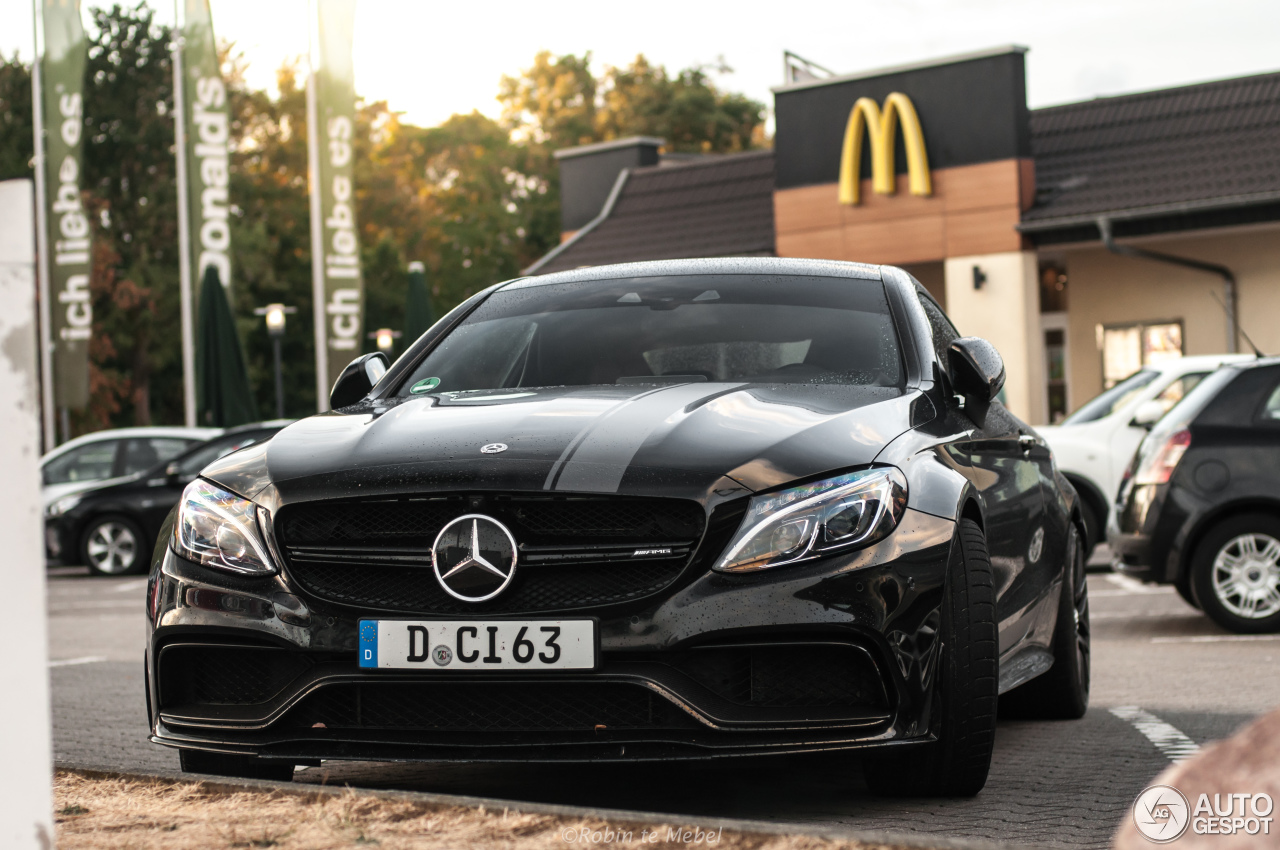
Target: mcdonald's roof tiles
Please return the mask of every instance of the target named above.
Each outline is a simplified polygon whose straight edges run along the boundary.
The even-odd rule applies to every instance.
[[[773,195],[774,185],[774,159],[772,150],[711,157],[633,169],[607,217],[534,270],[539,274],[607,263],[700,257],[748,256],[774,255],[775,247]]]
[[[1032,146],[1036,170],[1036,204],[1023,215],[1024,231],[1085,222],[1098,215],[1121,213],[1130,218],[1276,202],[1280,197],[1280,72],[1038,109],[1031,113]]]

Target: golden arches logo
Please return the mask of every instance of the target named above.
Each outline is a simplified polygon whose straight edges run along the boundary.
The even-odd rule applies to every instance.
[[[883,112],[873,98],[865,97],[858,99],[850,113],[843,142],[839,181],[839,203],[856,206],[860,201],[860,180],[861,148],[864,131],[870,137],[873,189],[877,194],[892,195],[896,189],[895,166],[895,142],[898,129],[901,124],[907,159],[910,193],[927,197],[933,191],[923,136],[918,117],[912,102],[905,94],[893,92],[885,99]]]

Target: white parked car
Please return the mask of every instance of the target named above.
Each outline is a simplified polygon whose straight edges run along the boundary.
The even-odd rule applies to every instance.
[[[1223,364],[1254,359],[1251,355],[1205,355],[1178,358],[1147,366],[1089,401],[1056,426],[1043,426],[1036,429],[1053,451],[1058,467],[1079,492],[1088,537],[1087,546],[1089,550],[1104,537],[1108,514],[1117,493],[1122,475],[1142,439],[1159,419],[1203,378]]]
[[[149,468],[223,432],[220,428],[156,427],[131,427],[98,431],[70,440],[44,455],[41,462],[43,504],[46,508],[57,499],[106,480],[124,477]]]

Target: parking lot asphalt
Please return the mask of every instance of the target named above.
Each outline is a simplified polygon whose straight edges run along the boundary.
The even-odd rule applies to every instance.
[[[1092,708],[1083,720],[1054,722],[1000,721],[990,779],[984,791],[974,799],[902,800],[878,797],[849,763],[808,760],[756,760],[718,764],[634,767],[332,763],[297,771],[294,781],[471,795],[502,799],[648,811],[676,815],[742,818],[856,830],[880,830],[1077,848],[1104,847],[1137,794],[1166,766],[1204,743],[1228,735],[1254,717],[1280,704],[1280,676],[1275,675],[1280,635],[1245,638],[1223,632],[1166,588],[1147,586],[1107,573],[1089,575],[1094,639]],[[51,571],[48,596],[55,760],[59,765],[137,772],[178,770],[177,753],[147,743],[142,666],[144,578],[97,579],[73,568]]]

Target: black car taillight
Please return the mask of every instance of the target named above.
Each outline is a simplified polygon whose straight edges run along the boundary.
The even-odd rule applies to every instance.
[[[1181,459],[1191,445],[1191,432],[1184,428],[1171,434],[1158,445],[1143,453],[1137,463],[1133,482],[1138,485],[1163,484],[1168,482]]]

